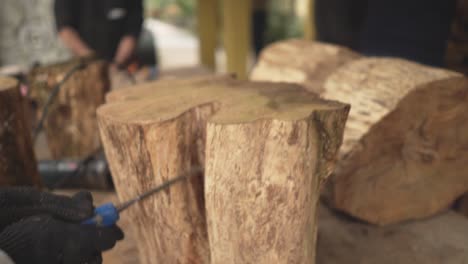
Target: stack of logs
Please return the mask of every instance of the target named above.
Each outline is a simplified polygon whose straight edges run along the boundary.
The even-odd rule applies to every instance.
[[[319,211],[324,225],[319,228],[318,263],[363,263],[360,255],[348,256],[337,261],[336,247],[367,254],[369,263],[447,263],[447,259],[459,260],[466,256],[468,248],[463,248],[464,255],[441,256],[441,251],[453,246],[452,242],[440,239],[441,247],[435,246],[432,235],[442,228],[453,228],[464,221],[451,214],[393,228],[376,229],[370,225],[339,220],[328,209],[318,209],[321,186],[329,175],[333,173],[324,194],[330,206],[366,222],[380,226],[433,216],[451,207],[468,189],[468,81],[459,74],[398,59],[384,58],[366,58],[347,49],[327,44],[291,40],[270,46],[263,53],[251,76],[252,81],[238,81],[226,76],[213,76],[179,80],[165,80],[111,92],[107,97],[107,104],[98,109],[98,119],[101,135],[110,164],[119,199],[126,200],[179,174],[200,166],[205,168],[204,175],[199,175],[137,205],[128,212],[137,236],[141,263],[315,263],[317,226],[315,214]],[[427,250],[424,257],[414,258],[403,253],[417,240],[424,240]],[[327,239],[333,232],[341,232],[340,238]],[[387,262],[375,257],[372,253],[388,256]],[[352,105],[347,123],[348,107],[347,103]],[[455,237],[458,232],[447,232]]]

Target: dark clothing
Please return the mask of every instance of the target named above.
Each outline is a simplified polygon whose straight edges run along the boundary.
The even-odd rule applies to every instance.
[[[143,8],[142,0],[55,0],[54,8],[56,20],[56,25],[58,30],[66,26],[74,28],[86,44],[96,52],[98,56],[111,61],[116,53],[121,38],[127,35],[131,35],[138,39],[142,27],[143,17]]]
[[[319,41],[332,43],[348,47],[357,50],[359,47],[359,40],[360,32],[362,28],[362,24],[365,19],[367,8],[367,4],[368,0],[316,0],[314,10],[315,18],[315,22],[317,37]]]
[[[450,32],[450,26],[455,13],[455,0],[370,0],[368,3],[367,18],[363,25],[361,39],[361,46],[360,51],[367,55],[376,56],[384,56],[399,57],[434,66],[443,66],[443,61]]]
[[[34,263],[41,264],[102,263],[101,255],[103,251],[113,248],[116,243],[124,238],[122,230],[116,225],[109,227],[100,227],[92,225],[86,225],[80,224],[94,215],[93,196],[88,192],[80,192],[71,197],[44,192],[28,187],[2,187],[0,191],[0,249],[5,253],[17,264],[27,264]]]
[[[258,10],[253,10],[252,19],[252,26],[253,24],[252,32],[252,36],[254,49],[256,56],[258,56],[263,48],[264,48],[265,43],[264,42],[264,37],[266,29],[267,23],[267,11],[264,9],[256,9]]]

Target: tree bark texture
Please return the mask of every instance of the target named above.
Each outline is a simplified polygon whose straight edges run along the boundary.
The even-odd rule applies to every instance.
[[[344,101],[353,105],[346,131],[342,160],[337,168],[333,184],[333,195],[335,206],[355,216],[380,225],[427,217],[446,209],[460,196],[468,190],[468,178],[466,172],[468,168],[468,80],[452,72],[427,67],[397,59],[371,59],[358,60],[342,68],[329,78],[325,86],[324,97]]]
[[[100,146],[99,133],[97,125],[96,112],[97,107],[104,103],[105,99],[105,93],[109,91],[109,80],[106,62],[98,61],[88,62],[84,68],[76,72],[63,84],[58,95],[50,106],[48,115],[44,125],[44,129],[52,158],[83,158],[95,152]],[[29,77],[31,88],[31,98],[36,102],[38,107],[37,116],[39,119],[42,114],[43,107],[53,89],[78,62],[74,60],[66,63],[49,66],[40,67],[33,70]]]
[[[18,87],[18,83],[15,79],[0,77],[0,186],[32,186],[41,187],[41,181],[38,173],[36,161],[32,145],[30,128],[26,119],[24,103]]]
[[[337,102],[325,101],[295,85],[238,81],[225,76],[197,78],[190,80],[155,82],[113,92],[107,96],[108,103],[97,110],[102,138],[120,200],[125,200],[194,168],[207,166],[204,177],[193,177],[160,194],[142,202],[128,211],[135,220],[135,230],[139,236],[140,260],[144,263],[162,262],[167,263],[266,263],[271,260],[281,263],[314,263],[315,250],[316,206],[321,184],[331,173],[341,141],[349,106]],[[259,247],[254,255],[254,247]]]
[[[406,220],[428,217],[447,208],[468,189],[466,172],[468,168],[468,84],[465,78],[454,72],[424,66],[400,59],[382,58],[361,58],[352,60],[332,70],[322,85],[308,85],[309,90],[317,92],[323,98],[345,102],[352,106],[346,128],[339,162],[332,181],[331,194],[335,207],[363,220],[380,225],[390,224]],[[301,54],[291,51],[277,57],[282,58],[286,73],[289,69],[298,70],[297,61],[315,61],[316,57],[305,52]],[[310,74],[310,79],[322,80],[324,78],[314,70],[303,64],[299,71]],[[281,74],[289,78],[292,74],[271,71],[270,75],[266,74],[263,80],[277,80]],[[307,85],[310,81],[304,78],[291,81]],[[266,61],[259,61],[256,71],[261,71]],[[322,46],[322,53],[326,53]]]

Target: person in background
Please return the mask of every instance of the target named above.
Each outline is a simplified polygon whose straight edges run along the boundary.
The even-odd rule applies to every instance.
[[[363,23],[366,17],[367,7],[367,2],[370,0],[355,0],[351,1],[347,0],[315,0],[315,20],[316,32],[318,40],[343,46],[356,50],[359,50],[360,34],[362,30]]]
[[[93,216],[94,209],[92,197],[89,192],[81,192],[71,197],[63,196],[39,191],[33,188],[25,187],[1,187],[0,192],[0,264],[98,264],[102,263],[101,253],[114,247],[116,243],[124,238],[122,230],[116,225],[109,227],[98,227],[90,225],[82,225],[81,222]]]
[[[119,69],[124,68],[129,65],[134,57],[137,45],[137,41],[142,30],[143,16],[143,4],[141,0],[55,0],[54,6],[54,10],[56,21],[56,25],[59,37],[75,56],[84,57],[93,55],[106,60],[110,63],[112,69]]]

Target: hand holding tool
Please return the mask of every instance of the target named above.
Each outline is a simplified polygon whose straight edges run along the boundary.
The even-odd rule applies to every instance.
[[[112,203],[107,203],[95,208],[94,215],[91,219],[86,220],[81,224],[90,225],[94,225],[102,227],[106,227],[114,225],[118,221],[120,217],[120,213],[136,203],[149,197],[150,196],[168,188],[174,184],[185,179],[194,174],[203,170],[201,168],[197,168],[190,171],[189,173],[178,176],[162,184],[157,187],[146,192],[134,198],[119,205],[115,205]]]

